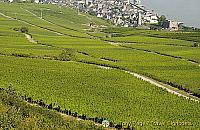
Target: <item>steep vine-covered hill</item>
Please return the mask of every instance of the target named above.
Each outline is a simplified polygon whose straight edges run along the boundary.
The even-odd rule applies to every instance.
[[[200,89],[200,84],[199,80],[200,74],[200,49],[199,32],[166,32],[131,28],[115,27],[109,22],[67,7],[60,7],[56,5],[46,4],[10,3],[1,3],[0,4],[0,87],[6,89],[10,85],[31,103],[35,101],[40,101],[59,110],[69,110],[76,114],[76,118],[80,117],[86,120],[93,120],[99,123],[105,119],[109,121],[112,127],[123,128],[146,129],[199,129],[200,107],[199,103]],[[21,115],[27,107],[29,113],[34,116],[39,114],[33,110],[41,108],[34,108],[22,104],[23,110],[18,111],[9,104],[5,103],[3,96],[1,104],[2,111],[6,117],[2,119],[1,124],[14,128],[17,121],[29,120]],[[45,115],[40,115],[34,121],[31,117],[30,122],[43,123],[40,128],[44,127],[51,126],[58,122],[66,122],[60,118],[56,121]],[[81,129],[79,122],[74,122],[68,124],[74,128]],[[83,128],[98,128],[91,125],[83,124]],[[11,107],[14,115],[10,116],[6,111]],[[43,109],[47,114],[51,112],[46,105]],[[17,127],[27,128],[28,122]],[[13,119],[9,125],[5,122],[10,119]],[[53,118],[59,116],[53,113]],[[55,125],[57,129],[63,127]],[[16,121],[12,118],[16,115]],[[33,125],[29,127],[37,127]]]

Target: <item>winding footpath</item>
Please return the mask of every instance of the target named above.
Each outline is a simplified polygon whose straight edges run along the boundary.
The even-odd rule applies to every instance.
[[[31,26],[40,28],[47,31],[54,33],[58,35],[62,36],[65,35],[59,32],[56,32],[56,31],[45,28],[31,23],[20,19],[16,19],[7,15],[4,14],[0,12],[0,16],[1,15],[6,18],[13,20],[14,20],[27,24]]]
[[[147,82],[158,87],[163,89],[170,93],[174,94],[178,96],[183,97],[187,99],[192,100],[198,102],[200,102],[200,99],[197,97],[193,96],[186,92],[173,87],[167,84],[165,84],[161,82],[155,80],[149,77],[139,74],[135,72],[125,70],[119,69],[117,70],[119,70],[132,75],[133,76],[137,78]],[[99,65],[95,65],[99,67],[99,68],[106,69],[115,69],[117,68],[107,67],[101,66]]]
[[[65,114],[61,112],[56,111],[54,110],[55,113],[60,115],[64,118],[66,118],[70,120],[71,121],[77,120],[78,121],[86,121],[91,123],[98,127],[101,127],[105,129],[103,130],[118,130],[116,128],[112,127],[104,127],[103,124],[95,122],[96,121],[88,120],[84,120],[78,117],[73,117],[75,116]],[[32,103],[25,101],[27,104],[34,107],[38,107],[43,108],[43,107],[37,104],[33,103]]]
[[[55,24],[51,22],[46,20],[42,17],[37,16],[37,15],[30,11],[21,7],[20,8],[29,13],[37,18],[42,20],[50,24],[55,25]]]
[[[199,102],[200,100],[200,99],[194,96],[193,96],[186,92],[179,90],[174,90],[177,89],[173,87],[166,84],[164,84],[151,78],[145,76],[137,73],[125,70],[119,69],[117,70],[125,71],[123,72],[128,73],[132,75],[137,78],[147,82],[160,88],[164,89],[169,92],[171,93],[185,98],[188,99]],[[5,17],[10,19],[15,20],[28,24],[32,26],[34,26],[39,27],[35,25],[25,21],[17,19],[15,19],[2,13],[0,13],[0,15],[4,16]],[[34,40],[31,36],[32,35],[25,34],[25,36],[29,42],[33,43],[37,43],[38,42]],[[63,35],[64,34],[53,31],[43,28],[42,29],[53,32],[59,35]],[[98,66],[102,68],[103,70],[105,67],[106,66],[97,65],[94,66]],[[115,69],[117,68],[107,67],[105,68],[108,69]],[[112,45],[115,45],[113,42]],[[181,91],[181,93],[179,92],[177,91]],[[90,63],[85,63],[88,64]],[[199,66],[200,68],[200,65],[198,65]],[[172,88],[174,89],[169,89]],[[111,45],[111,42],[110,43]]]
[[[126,42],[128,43],[118,42],[109,41],[108,43],[114,46],[119,46],[125,48],[134,50],[141,51],[154,54],[167,57],[173,58],[181,60],[188,62],[189,62],[198,66],[199,68],[200,66],[200,64],[196,61],[182,57],[180,57],[176,56],[163,53],[162,53],[155,51],[148,50],[139,48],[129,47],[131,46],[125,46],[128,44],[138,44],[136,43],[130,43]]]
[[[199,102],[200,100],[198,97],[193,96],[186,92],[180,90],[171,86],[155,80],[149,77],[139,74],[135,72],[119,69],[117,70],[119,70],[132,75],[133,76],[137,78],[147,82],[158,87],[163,89],[170,93],[174,94],[178,96],[185,97],[183,98],[189,99],[194,101]],[[38,42],[34,40],[29,34],[25,34],[26,37],[29,42],[33,43],[37,43]],[[107,69],[107,70],[112,69],[116,69],[118,68],[108,67],[106,65],[106,67],[102,65],[94,65],[102,69]],[[91,64],[89,65],[93,65],[95,64]],[[88,64],[90,63],[85,63]],[[181,92],[178,92],[179,91]]]
[[[170,93],[183,97],[187,99],[188,99],[199,102],[200,100],[199,98],[192,96],[185,92],[185,94],[182,94],[176,91],[169,88],[170,86],[166,84],[164,84],[155,80],[150,78],[143,75],[138,74],[138,73],[127,71],[124,70],[124,72],[128,73],[140,79],[149,83],[165,90],[169,92]]]
[[[33,43],[37,43],[38,42],[34,40],[31,35],[27,34],[25,34],[25,36],[29,42]]]
[[[1,15],[6,18],[13,20],[15,20],[15,19],[2,13],[0,11],[0,15]]]
[[[71,28],[65,27],[61,25],[57,24],[42,17],[43,16],[40,17],[32,12],[28,10],[21,7],[21,9],[22,9],[27,12],[29,13],[38,19],[39,19],[45,22],[54,26],[57,26],[66,30],[70,30],[75,31],[81,33],[79,31]],[[68,34],[60,32],[54,31],[56,30],[49,29],[47,29],[55,32],[59,35],[66,35],[72,37],[82,38],[86,38],[88,37],[83,37],[75,35]],[[88,35],[87,32],[86,34]]]

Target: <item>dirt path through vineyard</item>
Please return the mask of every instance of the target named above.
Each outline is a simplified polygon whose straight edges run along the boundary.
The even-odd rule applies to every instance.
[[[139,74],[135,72],[127,71],[128,70],[117,69],[121,71],[122,71],[126,73],[128,73],[139,79],[140,79],[149,83],[165,90],[170,93],[183,97],[187,99],[193,100],[194,101],[198,101],[199,103],[200,99],[194,96],[193,96],[186,92],[180,90],[171,86],[158,81],[146,76]],[[29,42],[36,43],[38,42],[34,40],[31,36],[32,35],[25,34],[25,35]],[[100,65],[94,65],[102,69],[116,69],[116,68],[102,66]]]
[[[176,95],[184,97],[184,98],[196,101],[198,101],[199,103],[200,99],[194,96],[193,96],[186,92],[180,90],[168,85],[155,80],[149,77],[147,77],[143,75],[133,72],[119,69],[117,70],[123,71],[132,75],[135,77],[139,78],[140,79],[156,86],[160,88],[164,89],[169,92]],[[31,36],[32,35],[26,34],[25,35],[25,36],[29,42],[33,43],[37,43],[38,42],[34,40]],[[2,13],[0,13],[0,15],[4,16],[5,17],[11,19],[15,19]],[[115,68],[109,67],[105,67],[108,69],[108,68],[113,69],[117,69]],[[18,20],[19,21],[24,22],[28,24],[31,24],[24,21]],[[96,65],[102,68],[102,70],[104,66]],[[31,25],[34,26],[36,25]],[[85,63],[88,64],[90,63]]]

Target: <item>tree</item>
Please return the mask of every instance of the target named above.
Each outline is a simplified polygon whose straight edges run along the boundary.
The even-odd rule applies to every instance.
[[[48,105],[48,109],[53,109],[53,107],[52,103]]]
[[[197,44],[196,41],[193,46],[194,47],[199,47],[200,46],[198,42]]]
[[[163,25],[166,21],[167,20],[165,16],[166,15],[161,15],[158,19],[158,23],[160,26],[164,26]]]
[[[20,30],[22,33],[26,33],[27,35],[28,31],[28,27],[21,27]]]
[[[67,49],[66,47],[66,49],[62,51],[62,52],[59,56],[60,60],[67,61],[75,59],[75,51],[72,49]]]

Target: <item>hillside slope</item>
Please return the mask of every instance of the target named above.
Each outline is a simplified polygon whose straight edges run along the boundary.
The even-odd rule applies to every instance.
[[[199,47],[193,47],[194,43],[198,42],[198,33],[177,33],[175,37],[174,32],[162,32],[115,27],[102,20],[66,7],[59,8],[57,5],[23,4],[16,4],[0,3],[0,86],[4,88],[12,84],[16,90],[22,94],[32,98],[34,101],[42,99],[47,104],[54,104],[62,109],[69,109],[82,115],[86,115],[92,118],[107,119],[114,124],[120,124],[122,121],[125,128],[129,124],[136,129],[195,129],[199,128],[200,108],[199,102],[190,99],[200,100],[198,99],[200,92],[199,88],[200,84],[199,79],[200,75],[199,58]],[[145,81],[132,75],[133,72],[152,79],[166,87],[170,85],[170,89],[185,96],[178,96],[156,86],[150,82]],[[193,36],[187,39],[186,34]],[[25,32],[21,31],[25,28]],[[171,34],[174,36],[172,40]]]
[[[78,121],[74,119],[69,119],[71,118],[66,116],[64,117],[54,111],[49,111],[40,107],[31,105],[26,103],[19,94],[12,88],[10,88],[6,90],[0,88],[0,128],[3,129],[21,129],[19,130],[26,129],[54,129],[65,130],[70,129],[83,130],[94,129],[92,130],[103,129],[100,127],[98,127],[94,125],[94,123],[86,121]]]

